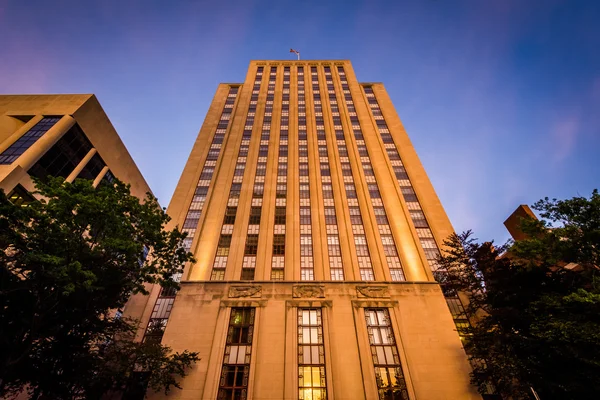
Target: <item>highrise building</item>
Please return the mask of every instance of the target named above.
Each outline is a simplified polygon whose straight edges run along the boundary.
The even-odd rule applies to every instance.
[[[158,340],[178,351],[186,349],[199,352],[201,359],[182,381],[183,389],[172,392],[168,397],[203,399],[470,399],[481,398],[469,383],[470,368],[458,333],[465,322],[459,297],[437,284],[436,257],[443,241],[453,230],[382,83],[358,83],[349,61],[330,60],[322,61],[251,61],[244,83],[219,85],[167,211],[188,236],[184,245],[193,252],[198,262],[185,268],[179,293],[154,288],[142,318],[143,340]]]

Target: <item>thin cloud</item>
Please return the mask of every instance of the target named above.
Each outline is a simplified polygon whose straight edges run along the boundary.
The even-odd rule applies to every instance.
[[[552,134],[552,144],[554,151],[553,158],[555,162],[561,162],[570,156],[571,156],[575,148],[580,127],[581,121],[578,115],[571,114],[571,115],[566,116],[557,122],[554,127]]]

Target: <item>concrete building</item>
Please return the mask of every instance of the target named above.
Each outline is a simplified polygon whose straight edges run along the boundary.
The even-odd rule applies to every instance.
[[[131,185],[131,194],[142,199],[151,191],[149,187],[95,96],[91,94],[69,94],[67,95],[0,95],[0,186],[13,203],[19,204],[33,200],[34,184],[31,177],[45,178],[49,175],[62,177],[71,182],[78,177],[93,180],[96,187],[102,180],[111,181],[116,178]],[[148,305],[148,296],[137,295],[131,299],[124,310],[124,315],[139,319]]]
[[[178,294],[154,288],[143,315],[140,336],[144,340],[160,340],[178,352],[185,349],[199,352],[201,359],[169,397],[183,399],[475,399],[480,397],[469,383],[470,368],[456,328],[465,323],[459,298],[438,285],[435,260],[442,242],[453,230],[382,83],[359,83],[349,61],[328,60],[324,61],[251,61],[244,83],[220,84],[190,155],[168,209],[173,222],[189,234],[184,246],[193,252],[198,262],[185,268]],[[162,398],[165,394],[155,393],[150,398]]]
[[[43,179],[49,175],[64,177],[68,182],[77,178],[93,179],[97,186],[102,179],[111,181],[115,177],[131,185],[131,192],[142,199],[150,189],[102,108],[94,95],[88,94],[76,94],[74,95],[0,95],[0,186],[14,202],[28,201],[34,188],[31,175]]]

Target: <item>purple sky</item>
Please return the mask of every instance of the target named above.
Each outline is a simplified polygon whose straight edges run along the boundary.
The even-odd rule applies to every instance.
[[[0,0],[0,35],[2,46],[0,68],[0,93],[95,93],[160,202],[167,206],[218,82],[242,82],[250,59],[292,59],[289,47],[300,50],[304,59],[351,59],[360,81],[383,81],[457,232],[473,228],[480,239],[504,240],[508,235],[501,223],[520,203],[531,203],[544,196],[563,198],[589,194],[600,182],[600,1],[447,0],[377,1],[164,1],[138,0],[66,1]]]

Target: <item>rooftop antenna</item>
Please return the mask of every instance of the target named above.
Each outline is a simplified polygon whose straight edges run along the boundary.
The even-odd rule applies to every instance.
[[[290,53],[295,53],[297,55],[298,59],[299,61],[300,59],[300,52],[296,50],[292,49],[290,49]]]

